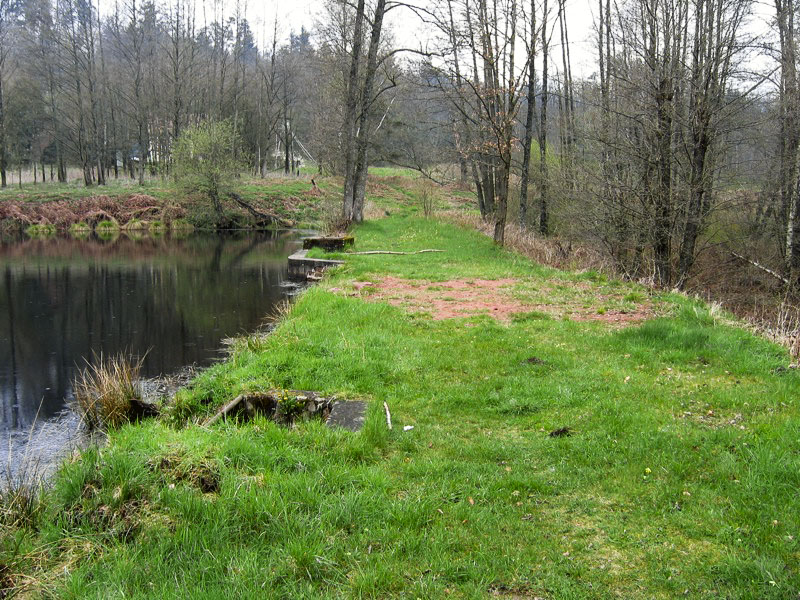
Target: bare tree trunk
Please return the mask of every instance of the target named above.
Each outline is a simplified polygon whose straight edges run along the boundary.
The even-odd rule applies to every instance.
[[[373,95],[374,81],[378,65],[377,54],[379,49],[383,22],[386,8],[386,0],[377,0],[372,22],[372,27],[363,87],[361,94],[361,103],[359,121],[359,129],[356,141],[357,152],[354,179],[354,193],[351,219],[356,222],[362,222],[363,214],[368,165],[367,152],[369,141],[369,113],[374,100]]]
[[[519,225],[526,229],[528,225],[528,198],[529,176],[535,116],[536,76],[535,64],[536,30],[535,1],[531,0],[530,11],[530,45],[528,61],[527,103],[521,174],[520,194]]]
[[[3,188],[7,187],[7,144],[5,130],[4,90],[3,81],[3,70],[0,68],[0,186]]]
[[[284,174],[288,175],[290,172],[290,147],[289,136],[290,134],[288,117],[287,117],[284,104],[284,119],[283,117],[284,125],[284,135],[283,139],[284,153]]]
[[[563,71],[562,92],[559,99],[560,111],[559,110],[562,149],[560,158],[567,189],[572,190],[574,186],[573,146],[575,141],[574,124],[574,103],[572,97],[572,83],[567,21],[565,10],[565,0],[559,0],[559,28],[560,34]]]
[[[548,93],[548,64],[549,42],[547,34],[547,0],[543,0],[542,52],[543,60],[543,74],[540,107],[539,149],[540,155],[540,201],[539,230],[542,235],[549,235],[549,228],[548,168],[547,161],[547,115]]]
[[[357,153],[356,144],[359,96],[359,78],[365,6],[365,0],[358,0],[355,16],[351,62],[347,86],[347,94],[344,123],[343,127],[345,160],[343,210],[343,216],[345,220],[350,221],[354,220],[355,200],[355,180]]]

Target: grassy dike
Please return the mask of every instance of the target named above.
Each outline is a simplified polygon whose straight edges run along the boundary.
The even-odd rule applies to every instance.
[[[431,220],[395,215],[357,227],[358,250],[439,248],[446,252],[403,256],[357,256],[298,299],[272,336],[244,338],[229,360],[203,373],[164,419],[121,428],[103,449],[89,451],[63,467],[43,508],[27,526],[6,529],[2,542],[4,577],[38,595],[65,598],[151,597],[156,598],[795,598],[799,587],[800,497],[800,431],[797,402],[800,379],[784,350],[731,325],[703,304],[675,295],[651,296],[644,290],[588,273],[574,274],[549,270],[496,247],[480,234]],[[503,323],[486,316],[438,320],[365,298],[371,292],[352,283],[389,277],[439,282],[459,278],[515,278],[513,295],[538,307]],[[205,429],[195,423],[241,392],[277,387],[314,390],[370,400],[366,429],[356,435],[309,422],[289,431],[261,418],[241,426],[228,422]],[[610,307],[639,307],[651,306],[655,318],[624,328],[569,317],[577,309],[601,314]],[[387,431],[382,404],[390,405],[395,428]],[[569,426],[571,435],[552,437],[549,432]],[[545,301],[559,310],[540,310]]]

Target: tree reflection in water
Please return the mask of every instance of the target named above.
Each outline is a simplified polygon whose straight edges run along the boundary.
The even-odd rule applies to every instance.
[[[26,431],[34,421],[41,401],[40,419],[48,419],[62,412],[71,394],[71,384],[77,369],[95,354],[113,354],[127,350],[139,356],[147,352],[142,371],[145,377],[167,374],[189,364],[207,365],[217,356],[222,338],[257,328],[272,306],[286,296],[279,284],[286,279],[286,257],[298,246],[293,233],[253,232],[233,234],[194,233],[180,240],[166,237],[133,241],[123,235],[113,241],[63,239],[12,241],[0,243],[0,307],[5,318],[0,318],[0,429]]]

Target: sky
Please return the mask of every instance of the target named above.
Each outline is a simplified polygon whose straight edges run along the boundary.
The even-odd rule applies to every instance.
[[[279,41],[287,40],[291,31],[298,32],[303,27],[311,31],[323,12],[323,0],[239,0],[246,9],[246,13],[262,47],[271,41],[273,24],[277,16],[279,27]],[[570,52],[573,75],[578,78],[588,78],[597,72],[594,20],[597,9],[596,0],[566,0],[566,11],[570,44]],[[398,45],[403,47],[416,48],[424,47],[426,40],[426,32],[418,17],[406,8],[399,8],[390,12],[388,23]],[[775,7],[767,0],[756,0],[748,31],[770,35],[770,19]],[[556,30],[551,42],[553,65],[551,69],[560,67],[560,44]],[[201,5],[205,2],[210,15],[212,0],[196,0],[198,9],[198,22],[202,19]],[[762,57],[754,62],[753,69],[761,69],[767,61]],[[228,3],[227,14],[232,14],[236,0],[223,0]]]
[[[260,45],[271,41],[273,24],[277,15],[279,27],[279,40],[287,40],[291,31],[299,32],[302,26],[311,31],[323,10],[323,0],[240,0],[243,4],[247,2],[246,11]],[[566,7],[570,40],[570,49],[573,71],[577,76],[588,76],[596,69],[593,24],[593,12],[589,0],[567,0]],[[426,39],[425,29],[418,18],[410,10],[401,7],[390,12],[388,23],[396,41],[401,47],[418,48],[425,45]],[[201,7],[203,0],[198,0],[198,22],[202,17]],[[229,14],[233,13],[234,0],[229,0]],[[551,46],[556,50],[557,46],[556,35]],[[211,15],[210,1],[207,5]]]

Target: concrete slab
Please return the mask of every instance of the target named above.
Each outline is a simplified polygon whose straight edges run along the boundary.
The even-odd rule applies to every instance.
[[[331,412],[326,422],[329,427],[340,427],[351,431],[356,432],[363,428],[367,406],[366,402],[360,401],[336,401],[333,405]]]
[[[288,275],[291,280],[305,280],[309,273],[322,271],[326,268],[344,264],[345,261],[310,258],[307,257],[308,250],[301,250],[288,257]]]

